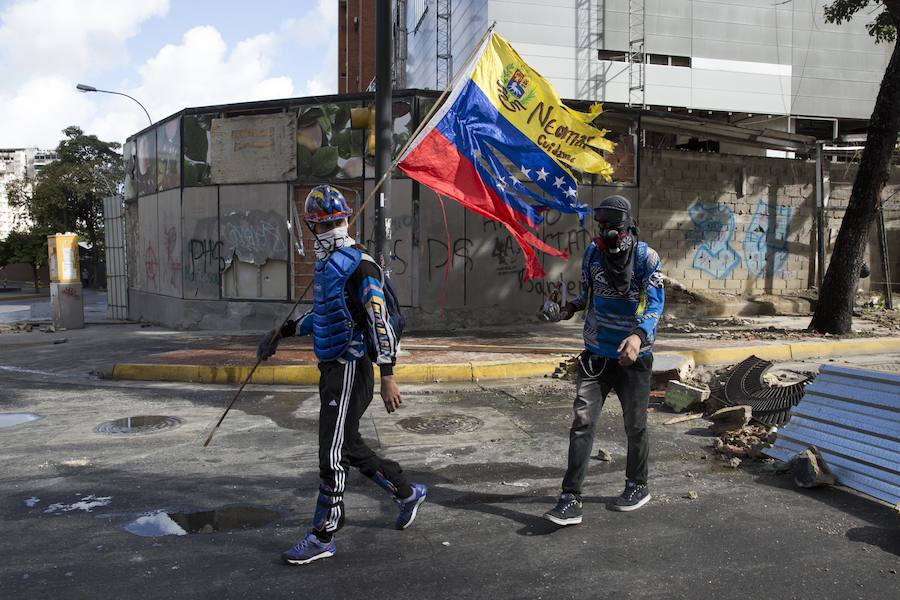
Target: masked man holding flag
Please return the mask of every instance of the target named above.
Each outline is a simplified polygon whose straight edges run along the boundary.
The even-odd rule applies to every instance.
[[[570,525],[582,522],[582,488],[589,462],[597,421],[606,398],[611,390],[615,391],[622,406],[627,443],[626,482],[624,491],[614,502],[613,509],[621,511],[636,510],[649,501],[648,472],[649,439],[646,427],[653,358],[652,345],[656,338],[656,329],[664,307],[663,281],[658,253],[639,240],[629,201],[618,195],[605,198],[593,213],[601,234],[588,246],[583,259],[581,296],[561,307],[545,305],[543,317],[550,320],[569,319],[578,311],[585,311],[584,340],[586,349],[579,357],[574,415],[568,450],[568,466],[557,505],[543,516],[557,525]]]
[[[385,296],[387,289],[383,272],[374,259],[358,246],[348,232],[348,220],[353,211],[339,190],[329,185],[319,185],[310,192],[305,200],[304,219],[315,238],[316,261],[313,286],[313,308],[297,320],[288,320],[283,329],[269,331],[260,342],[257,357],[262,361],[275,354],[278,338],[311,334],[320,372],[319,455],[320,486],[311,530],[294,546],[281,554],[286,564],[303,564],[335,555],[334,534],[344,525],[344,496],[348,467],[353,466],[390,494],[400,507],[394,527],[404,530],[414,521],[419,505],[426,499],[426,485],[408,482],[399,464],[375,454],[364,442],[359,432],[359,421],[373,399],[374,387],[373,361],[379,366],[381,377],[381,396],[389,414],[401,405],[400,391],[392,378],[399,332],[394,330]]]

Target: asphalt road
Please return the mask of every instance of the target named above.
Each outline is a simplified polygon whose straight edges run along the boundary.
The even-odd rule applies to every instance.
[[[232,393],[228,387],[110,382],[60,368],[58,377],[21,369],[0,371],[0,413],[29,412],[41,419],[0,429],[0,598],[389,598],[393,600],[444,598],[780,598],[896,598],[900,583],[900,516],[890,509],[836,489],[800,490],[770,465],[754,464],[731,471],[715,460],[701,420],[664,427],[668,413],[651,413],[651,503],[635,513],[623,514],[606,509],[623,484],[625,441],[616,399],[607,403],[596,444],[613,453],[612,463],[594,461],[587,479],[584,524],[560,530],[539,517],[554,503],[564,465],[573,384],[548,380],[473,385],[408,387],[399,416],[387,416],[376,401],[363,423],[363,435],[382,452],[400,462],[413,479],[431,487],[415,525],[405,532],[390,528],[396,509],[381,490],[355,472],[349,479],[347,526],[338,535],[336,557],[295,568],[280,564],[279,553],[297,541],[311,518],[317,481],[316,452],[317,397],[314,389],[254,387],[239,402],[208,449],[201,448],[202,437]],[[142,538],[124,529],[147,514],[221,510],[238,506],[216,532]],[[178,416],[181,426],[144,435],[103,435],[94,429],[108,420],[141,415]],[[431,418],[473,429],[453,434],[413,433]],[[279,513],[271,523],[239,527],[260,507]],[[897,356],[867,359],[896,362]]]

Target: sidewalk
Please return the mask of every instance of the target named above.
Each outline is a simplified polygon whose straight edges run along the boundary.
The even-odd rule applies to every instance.
[[[79,374],[97,372],[119,379],[231,384],[243,381],[255,363],[255,350],[262,332],[175,331],[155,326],[97,323],[80,330],[44,333],[40,331],[0,333],[0,370],[24,370]],[[396,372],[398,381],[409,383],[473,381],[550,375],[561,362],[583,350],[580,321],[552,324],[531,322],[515,327],[485,327],[476,331],[412,332],[404,336]],[[734,364],[753,354],[771,360],[786,360],[900,352],[900,339],[895,328],[857,319],[854,334],[842,339],[805,332],[809,317],[756,317],[690,321],[668,319],[661,328],[655,350],[655,371],[668,371],[692,363],[698,365]],[[257,368],[252,383],[307,385],[318,382],[318,371],[309,339],[293,338],[282,341],[277,354]]]

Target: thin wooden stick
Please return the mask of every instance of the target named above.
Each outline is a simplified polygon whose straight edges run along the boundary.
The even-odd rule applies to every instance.
[[[372,189],[359,209],[351,218],[348,225],[348,230],[350,230],[371,200],[384,183],[417,136],[428,123],[443,101],[453,88],[462,71],[460,69],[419,124],[416,129],[391,164]],[[222,413],[203,444],[204,448],[208,447],[215,433],[262,362],[258,359],[237,391]],[[314,283],[310,281],[293,305],[277,330],[273,342],[279,339],[281,329],[285,326]],[[462,64],[467,65],[475,54],[481,47],[486,37],[490,35],[496,23],[493,23],[488,29],[479,43]]]

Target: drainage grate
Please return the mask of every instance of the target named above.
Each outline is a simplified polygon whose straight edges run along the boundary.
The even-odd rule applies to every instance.
[[[172,429],[176,428],[182,424],[183,420],[179,418],[170,416],[133,416],[106,422],[98,426],[95,430],[96,433],[113,435],[126,434],[149,434],[168,429]]]
[[[481,428],[484,424],[482,420],[472,416],[455,414],[442,414],[425,416],[411,417],[400,420],[396,425],[402,429],[413,433],[426,434],[449,435],[459,433],[473,432]]]

